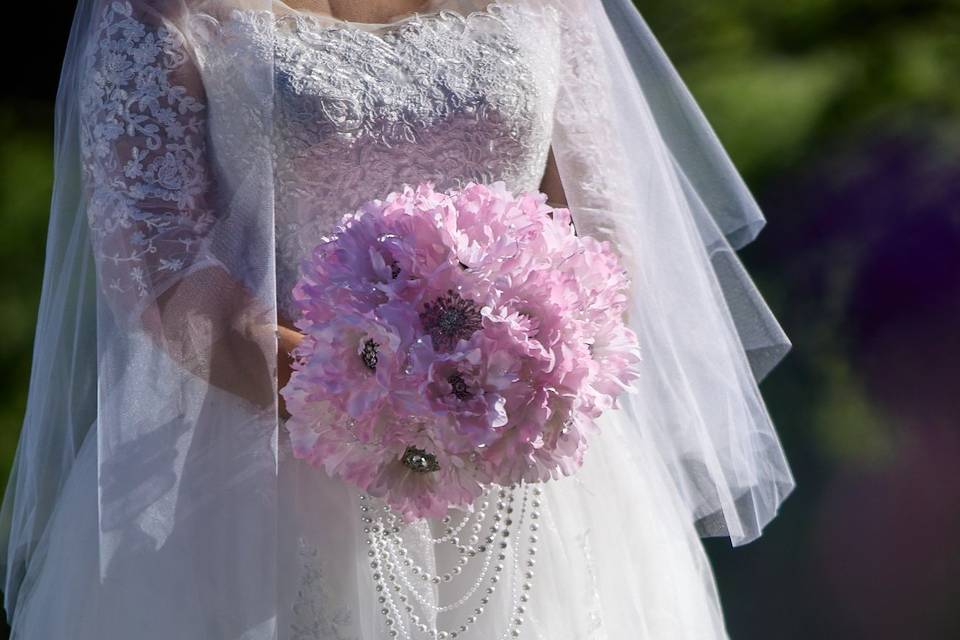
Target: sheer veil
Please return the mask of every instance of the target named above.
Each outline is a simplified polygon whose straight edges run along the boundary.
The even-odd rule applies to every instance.
[[[795,484],[757,385],[791,348],[788,340],[734,252],[754,238],[766,220],[699,108],[630,0],[571,0],[563,3],[568,27],[563,31],[561,88],[556,113],[554,151],[578,230],[610,240],[621,250],[633,279],[632,303],[628,314],[644,348],[648,367],[624,405],[636,428],[630,435],[653,442],[672,472],[676,485],[703,535],[728,535],[735,545],[756,539]]]
[[[0,515],[0,543],[6,610],[11,617],[45,561],[47,529],[83,447],[96,448],[100,580],[131,601],[175,593],[157,615],[176,615],[183,630],[203,628],[209,638],[253,638],[271,626],[276,602],[277,488],[276,289],[272,136],[275,78],[271,36],[279,0],[78,0],[62,70],[55,111],[55,178],[28,402],[17,454]],[[443,0],[432,4],[464,11],[517,2],[556,20],[555,61],[558,82],[551,144],[578,232],[609,240],[621,253],[634,283],[628,316],[644,347],[644,374],[622,404],[632,426],[622,447],[628,452],[651,444],[662,458],[690,515],[704,535],[728,535],[736,545],[758,537],[794,484],[757,385],[789,349],[788,341],[734,253],[762,228],[764,217],[672,66],[629,0]],[[171,563],[189,566],[174,585],[163,583]],[[124,606],[116,601],[91,603],[92,615],[100,608]]]

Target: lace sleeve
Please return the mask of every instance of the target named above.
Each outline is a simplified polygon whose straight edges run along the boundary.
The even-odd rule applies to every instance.
[[[554,142],[551,150],[560,180],[565,185],[576,185],[575,189],[565,191],[578,232],[616,243],[619,205],[628,197],[629,190],[623,186],[627,181],[621,161],[626,155],[610,117],[610,88],[604,83],[609,81],[602,72],[602,52],[595,33],[588,25],[580,2],[574,0],[560,4],[559,19],[562,47],[566,53],[560,56],[558,72],[560,79],[555,113]]]
[[[207,237],[217,218],[209,203],[212,184],[206,156],[206,103],[200,75],[182,34],[166,19],[123,0],[105,3],[95,34],[85,54],[86,80],[80,84],[80,135],[89,224],[100,284],[117,318],[137,318],[145,305],[193,270],[219,264],[209,250]]]

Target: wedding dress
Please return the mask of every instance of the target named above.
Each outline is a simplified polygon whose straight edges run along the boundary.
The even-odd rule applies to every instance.
[[[760,221],[717,207],[719,183],[688,170],[716,151],[701,139],[702,155],[673,151],[679,171],[668,175],[667,219],[640,225],[648,240],[626,247],[625,201],[657,207],[656,186],[629,195],[621,189],[637,166],[651,176],[665,170],[654,146],[630,152],[646,159],[619,171],[604,159],[623,134],[642,147],[642,135],[614,126],[615,103],[634,109],[630,98],[590,81],[582,64],[603,64],[603,48],[619,41],[598,2],[432,2],[427,9],[383,24],[355,23],[273,2],[81,2],[72,38],[87,34],[75,68],[76,120],[58,122],[60,140],[71,134],[83,172],[92,274],[74,270],[76,298],[96,301],[97,345],[75,339],[67,348],[96,362],[70,365],[74,387],[88,365],[87,402],[72,401],[56,479],[32,473],[25,460],[51,442],[25,432],[4,506],[6,605],[15,638],[372,640],[382,638],[532,638],[553,640],[706,639],[726,637],[720,603],[699,535],[725,533],[739,543],[755,538],[793,484],[755,386],[787,344],[726,244]],[[301,262],[343,216],[365,201],[428,179],[440,189],[501,180],[515,192],[537,190],[552,150],[580,232],[621,244],[651,315],[690,304],[690,314],[646,323],[639,333],[647,361],[661,370],[634,399],[602,416],[584,465],[576,474],[529,489],[494,489],[470,511],[399,527],[390,556],[371,543],[381,506],[352,487],[294,458],[276,408],[270,355],[276,338],[255,328],[298,314],[291,292]],[[645,111],[648,132],[670,129],[662,114],[687,107],[679,102]],[[642,79],[643,51],[620,50],[620,70]],[[691,352],[711,355],[715,376],[682,360]],[[49,409],[27,414],[31,424],[64,415]],[[55,393],[46,380],[34,381],[30,393]],[[662,267],[673,276],[661,291],[656,277]],[[93,312],[78,301],[76,318]],[[271,376],[247,373],[259,363]]]

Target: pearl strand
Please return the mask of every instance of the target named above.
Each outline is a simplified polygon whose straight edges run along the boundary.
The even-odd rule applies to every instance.
[[[457,527],[447,527],[444,535],[437,538],[428,538],[432,544],[453,543],[460,557],[454,570],[438,575],[431,575],[411,560],[400,536],[399,517],[386,506],[376,519],[369,516],[371,508],[369,496],[361,496],[361,516],[371,559],[371,567],[379,604],[390,637],[412,640],[411,632],[413,628],[434,640],[453,640],[463,635],[479,620],[496,589],[503,571],[508,549],[512,551],[513,578],[511,582],[511,619],[502,638],[519,638],[533,581],[541,489],[533,486],[533,500],[528,499],[528,485],[521,485],[522,497],[520,514],[515,523],[513,517],[517,485],[509,490],[501,489],[489,534],[481,544],[477,535],[486,517],[487,501],[473,514],[468,514]],[[404,570],[408,570],[422,582],[436,585],[452,581],[477,554],[484,560],[477,578],[463,596],[456,601],[442,606],[432,603],[416,589]],[[456,610],[465,605],[477,593],[485,581],[489,585],[472,613],[454,630],[447,631],[433,630],[416,614],[405,589],[425,611],[435,614]],[[530,519],[526,569],[521,575],[520,566],[521,544],[520,535],[511,535],[514,524],[518,533],[529,515]],[[477,518],[469,544],[462,545],[459,536],[475,514]],[[488,575],[494,550],[500,548],[494,571]],[[450,524],[448,515],[443,524]],[[528,511],[528,502],[533,508]]]
[[[490,489],[487,489],[483,494],[480,508],[473,513],[467,513],[461,522],[457,527],[448,527],[444,535],[438,538],[431,538],[430,542],[434,544],[439,544],[450,541],[454,541],[454,544],[459,544],[459,540],[458,535],[466,526],[473,517],[476,517],[478,521],[477,526],[479,527],[484,519],[486,514],[486,510],[489,506],[489,497]],[[450,516],[445,516],[443,520],[443,524],[448,524],[450,520]]]
[[[533,497],[531,503],[528,545],[527,550],[529,557],[526,563],[527,569],[523,574],[524,581],[520,583],[521,574],[519,565],[520,549],[519,539],[514,542],[513,565],[512,598],[513,606],[511,624],[500,639],[519,638],[522,634],[521,627],[524,623],[527,606],[532,588],[532,580],[534,576],[535,557],[537,550],[539,523],[542,491],[538,486],[532,489]],[[525,493],[521,514],[521,520],[526,515],[527,503],[527,497]]]
[[[425,582],[429,581],[436,585],[442,582],[450,582],[454,575],[459,575],[463,568],[476,553],[485,553],[488,548],[494,544],[497,536],[500,532],[497,523],[503,520],[503,512],[510,507],[505,503],[497,503],[501,505],[493,516],[495,524],[490,527],[489,534],[486,538],[484,544],[479,544],[475,547],[462,546],[457,550],[461,557],[458,561],[458,566],[449,572],[441,575],[429,575],[422,567],[415,565],[406,557],[407,552],[399,535],[399,527],[395,525],[396,521],[394,516],[391,522],[390,532],[384,536],[384,541],[391,545],[404,558],[400,563],[409,568],[411,572]]]
[[[405,576],[401,572],[400,579],[424,608],[434,612],[450,611],[463,605],[480,587],[489,568],[490,556],[495,545],[493,543],[500,532],[494,525],[491,529],[491,535],[486,538],[484,564],[477,580],[467,594],[455,603],[439,607],[430,603],[414,589]],[[498,574],[503,570],[503,565],[497,565],[494,576],[490,576],[491,585],[488,589],[488,596],[495,592],[495,585],[499,580]],[[427,581],[427,577],[423,572],[418,573],[419,568],[414,568],[413,572],[421,577],[422,581]],[[500,510],[510,509],[509,504],[505,503],[500,506]],[[436,576],[429,580],[436,585],[440,581]],[[485,605],[489,599],[486,595],[481,603]],[[401,555],[405,555],[405,550],[400,546]],[[395,542],[399,542],[399,538],[394,534]],[[501,561],[506,556],[501,553]],[[510,496],[511,503],[514,497]],[[388,547],[388,552],[393,551]],[[394,561],[396,556],[391,556]],[[505,543],[500,543],[502,547]]]

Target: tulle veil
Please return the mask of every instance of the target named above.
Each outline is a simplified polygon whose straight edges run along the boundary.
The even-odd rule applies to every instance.
[[[150,597],[149,569],[188,558],[190,586],[181,615],[207,627],[212,637],[254,638],[276,608],[278,468],[273,161],[270,144],[276,78],[268,50],[270,20],[250,22],[246,29],[225,29],[237,10],[269,15],[286,6],[278,0],[78,0],[56,97],[54,185],[28,402],[17,453],[0,514],[0,541],[6,612],[12,618],[46,551],[47,530],[84,441],[97,448],[98,577]],[[560,16],[555,49],[558,84],[552,146],[577,231],[611,241],[621,254],[633,280],[628,318],[644,349],[644,373],[622,403],[630,425],[620,445],[628,464],[644,465],[645,451],[655,450],[685,510],[702,535],[727,535],[735,545],[756,539],[793,487],[793,479],[757,385],[791,346],[734,252],[754,239],[765,221],[755,201],[657,41],[629,0],[500,0],[542,6]],[[166,66],[164,78],[136,76],[115,51],[129,41]],[[117,83],[145,83],[156,89],[146,105],[102,94],[103,78],[109,74]],[[490,0],[440,1],[443,10],[481,10]],[[117,603],[91,602],[91,609],[102,613]],[[149,190],[133,185],[147,171]]]

